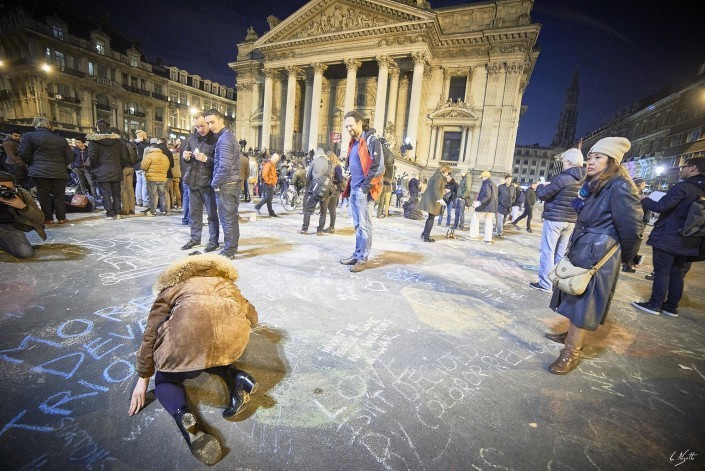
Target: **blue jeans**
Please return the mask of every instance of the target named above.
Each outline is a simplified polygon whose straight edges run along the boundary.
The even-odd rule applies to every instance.
[[[187,184],[183,183],[182,186],[182,223],[191,225],[190,216],[191,213],[190,208],[190,190]],[[202,220],[201,223],[202,226]]]
[[[555,265],[562,259],[565,254],[569,240],[574,228],[575,224],[573,223],[553,221],[544,221],[543,226],[540,248],[539,278],[539,285],[544,288],[548,289],[552,289],[552,284],[548,277],[548,275]]]
[[[33,257],[34,251],[24,232],[15,228],[10,224],[0,224],[0,249],[19,259],[25,259]]]
[[[350,200],[351,212],[354,226],[356,231],[355,236],[356,245],[353,257],[359,261],[367,261],[370,251],[372,243],[372,225],[370,217],[370,200],[367,195],[359,188],[351,190]]]
[[[149,197],[147,181],[145,177],[145,171],[141,170],[137,170],[135,173],[136,183],[135,194],[137,203],[140,203],[144,206],[149,206]]]
[[[209,242],[217,243],[219,236],[219,225],[218,212],[215,193],[212,187],[207,187],[197,190],[190,190],[185,194],[189,194],[189,209],[191,217],[190,221],[191,231],[191,240],[200,242],[202,233],[203,223],[203,211],[204,206],[208,215],[209,238]]]
[[[165,213],[167,212],[166,205],[166,182],[147,181],[147,187],[149,195],[149,206],[151,214],[156,214],[156,205],[158,201],[161,212]]]
[[[238,209],[239,203],[240,183],[228,183],[220,187],[219,191],[215,193],[216,197],[218,214],[224,235],[224,246],[223,251],[229,254],[233,254],[237,253],[239,237]]]
[[[465,218],[464,214],[465,212],[465,202],[464,198],[458,197],[455,202],[455,219],[453,229],[458,229],[458,227],[463,227]]]

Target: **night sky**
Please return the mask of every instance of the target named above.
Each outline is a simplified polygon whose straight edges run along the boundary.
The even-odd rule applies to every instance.
[[[616,0],[535,0],[531,21],[542,24],[538,42],[541,53],[522,102],[529,110],[521,117],[517,143],[549,145],[554,135],[569,83],[577,66],[580,74],[578,137],[597,128],[606,117],[645,96],[656,93],[666,85],[675,91],[695,77],[700,63],[705,62],[700,13],[677,2],[650,9],[647,2]],[[234,74],[226,64],[236,59],[236,44],[244,40],[247,27],[252,25],[260,37],[267,29],[266,16],[274,15],[283,20],[305,4],[306,0],[228,0],[192,1],[178,0],[148,2],[131,0],[59,0],[71,13],[98,18],[107,12],[111,25],[129,39],[138,40],[150,63],[162,58],[164,65],[172,65],[228,86],[234,86]],[[465,0],[430,0],[433,8],[478,2]]]

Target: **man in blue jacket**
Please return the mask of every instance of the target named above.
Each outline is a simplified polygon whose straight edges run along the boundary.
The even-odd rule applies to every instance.
[[[240,146],[232,131],[225,127],[223,115],[215,109],[211,109],[205,112],[205,120],[209,128],[217,139],[213,161],[213,176],[211,184],[216,196],[218,214],[224,235],[224,247],[219,254],[231,259],[237,254],[239,237],[238,208],[239,204],[241,180],[240,171]]]
[[[698,257],[703,237],[681,236],[678,231],[683,228],[691,205],[697,199],[705,196],[705,157],[695,157],[687,160],[680,168],[680,182],[675,185],[658,201],[647,198],[641,200],[643,208],[660,214],[646,244],[653,246],[653,264],[654,268],[652,292],[648,302],[632,302],[633,306],[644,312],[655,315],[662,314],[671,317],[678,317],[678,305],[683,295],[684,278],[690,267],[692,258]]]
[[[469,238],[472,240],[479,240],[479,229],[480,219],[484,219],[484,237],[483,242],[491,245],[493,232],[492,228],[498,206],[498,189],[492,180],[490,171],[483,171],[480,178],[482,182],[478,195],[473,204],[475,210],[472,215]]]
[[[544,202],[544,210],[542,214],[543,226],[540,248],[539,281],[528,283],[531,288],[549,293],[552,293],[552,284],[548,276],[555,265],[563,258],[577,219],[577,213],[571,205],[572,201],[577,197],[585,172],[583,168],[584,156],[580,150],[572,148],[565,151],[562,155],[563,172],[553,178],[550,183],[537,186],[536,193],[538,199]]]

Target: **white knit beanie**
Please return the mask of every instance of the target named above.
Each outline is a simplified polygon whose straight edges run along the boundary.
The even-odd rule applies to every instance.
[[[608,137],[600,140],[592,147],[588,153],[600,153],[614,159],[620,164],[624,155],[630,148],[631,146],[630,141],[623,137]]]

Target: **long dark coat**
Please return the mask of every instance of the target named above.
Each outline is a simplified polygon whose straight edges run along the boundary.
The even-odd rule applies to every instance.
[[[119,182],[123,180],[123,164],[128,161],[129,154],[125,143],[121,141],[118,134],[109,133],[105,134],[97,133],[87,135],[86,139],[88,142],[88,155],[90,163],[90,167],[97,182],[101,183],[106,182]]]
[[[446,182],[446,177],[437,170],[431,177],[428,182],[428,185],[422,196],[420,203],[421,209],[435,216],[440,214],[441,205],[437,202],[442,198]]]
[[[643,234],[643,213],[636,189],[628,180],[621,176],[616,176],[606,183],[600,191],[589,196],[579,214],[569,245],[567,257],[576,266],[587,268],[594,266],[617,243],[621,247],[595,274],[582,295],[576,296],[566,294],[555,288],[550,306],[555,311],[569,319],[575,326],[589,330],[595,330],[598,325],[605,322],[622,263],[630,263],[639,250]]]

